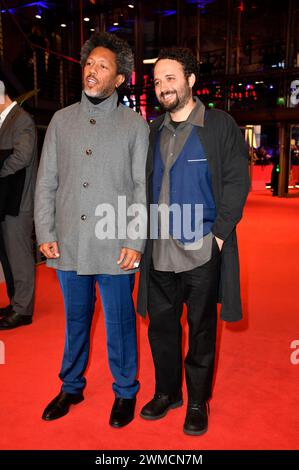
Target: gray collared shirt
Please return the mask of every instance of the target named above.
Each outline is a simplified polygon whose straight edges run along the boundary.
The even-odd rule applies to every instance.
[[[179,272],[187,271],[203,265],[211,259],[213,234],[210,232],[200,240],[192,245],[188,243],[188,249],[178,241],[169,236],[169,239],[158,239],[153,241],[153,264],[155,270]],[[169,171],[179,156],[194,126],[199,126],[204,127],[205,105],[196,97],[194,97],[196,104],[186,121],[181,122],[175,129],[171,123],[170,113],[166,113],[165,118],[160,127],[161,131],[160,148],[161,156],[164,166],[164,172],[159,200],[159,204],[163,203],[169,205]]]

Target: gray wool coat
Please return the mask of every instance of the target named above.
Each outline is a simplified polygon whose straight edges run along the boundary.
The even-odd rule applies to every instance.
[[[96,235],[96,227],[100,219],[97,208],[102,204],[108,203],[115,208],[116,224],[116,236],[118,232],[118,196],[126,196],[128,205],[137,203],[146,205],[145,170],[148,142],[148,126],[142,117],[131,109],[118,103],[118,95],[116,91],[110,97],[98,105],[92,105],[83,92],[80,102],[56,112],[51,121],[46,134],[38,174],[35,198],[35,225],[38,244],[57,241],[59,246],[60,258],[46,261],[48,266],[62,270],[75,271],[79,274],[127,274],[135,271],[124,271],[116,264],[122,246],[144,252],[145,239],[135,239],[127,237],[111,239],[99,239]]]

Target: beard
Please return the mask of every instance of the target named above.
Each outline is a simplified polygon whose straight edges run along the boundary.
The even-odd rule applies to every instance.
[[[88,88],[86,84],[84,87],[84,91],[86,95],[92,98],[94,98],[103,99],[108,97],[111,96],[115,89],[111,86],[107,86],[103,88],[99,89],[99,87],[95,87],[91,89]]]
[[[111,96],[115,89],[105,88],[101,90],[90,90],[86,88],[84,88],[84,91],[86,95],[92,98],[94,98],[103,99],[108,97]]]
[[[163,106],[164,110],[170,112],[176,112],[185,107],[189,100],[192,95],[192,91],[190,87],[186,84],[186,86],[180,90],[179,91],[175,90],[161,93],[158,99],[159,103]],[[169,102],[165,102],[164,99],[165,95],[166,96],[170,94],[173,95],[174,99]]]

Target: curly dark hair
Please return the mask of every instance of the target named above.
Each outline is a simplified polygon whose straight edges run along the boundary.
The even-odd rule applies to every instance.
[[[88,57],[94,48],[99,47],[103,47],[108,49],[112,51],[116,55],[117,73],[125,76],[125,80],[127,83],[130,79],[133,70],[134,64],[134,60],[132,51],[128,43],[115,35],[105,32],[95,33],[86,41],[81,50],[81,66],[83,67],[86,62]]]
[[[174,60],[178,62],[182,65],[185,77],[188,78],[193,72],[197,81],[199,74],[199,65],[197,59],[189,48],[179,47],[173,47],[169,48],[163,48],[159,53],[156,63],[160,60],[167,59]]]

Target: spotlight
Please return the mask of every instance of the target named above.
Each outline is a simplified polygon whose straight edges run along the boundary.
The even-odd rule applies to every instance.
[[[62,28],[65,28],[67,25],[63,23],[60,25]]]
[[[89,17],[85,17],[84,20],[85,22],[89,22],[90,20],[90,18]]]

